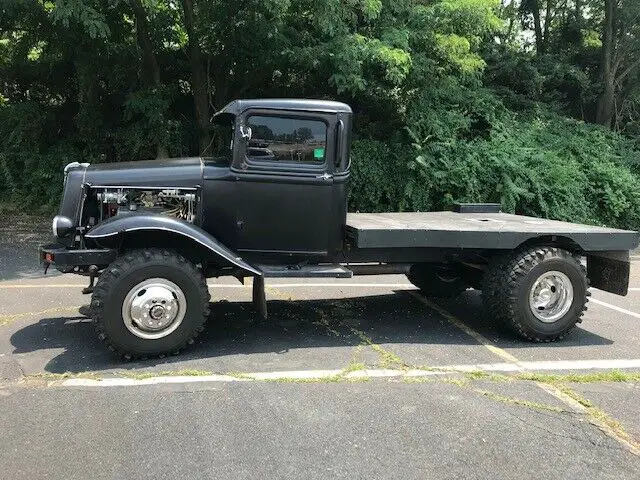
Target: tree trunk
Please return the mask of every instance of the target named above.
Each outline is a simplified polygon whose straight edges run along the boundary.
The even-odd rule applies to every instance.
[[[160,72],[150,37],[148,24],[145,10],[140,0],[130,0],[131,6],[134,12],[136,29],[137,41],[142,53],[142,57],[146,75],[145,82],[151,86],[156,86],[160,84]]]
[[[198,132],[200,153],[203,153],[209,144],[210,137],[209,130],[209,107],[207,85],[207,79],[204,66],[198,37],[195,29],[194,12],[194,0],[182,0],[184,19],[184,23],[188,38],[189,59],[191,71],[191,86],[194,102],[196,121]]]
[[[143,82],[150,87],[159,87],[161,84],[160,71],[154,51],[149,32],[149,27],[146,12],[140,0],[130,0],[130,4],[134,12],[136,29],[137,42],[141,50],[143,63]],[[156,146],[156,158],[164,158],[168,157],[168,152],[165,146],[159,140]]]
[[[596,123],[611,128],[614,114],[615,102],[615,86],[613,81],[605,81],[604,88],[598,100]]]
[[[546,46],[549,40],[549,35],[552,18],[552,0],[546,0],[545,18],[544,23],[544,30],[543,34],[542,41],[543,50],[546,51]]]
[[[615,0],[605,0],[605,16],[603,30],[603,47],[601,63],[601,81],[603,86],[603,90],[598,100],[596,119],[596,123],[606,126],[611,127],[614,110],[615,100],[615,73],[614,69],[615,45],[614,32]]]
[[[540,12],[540,5],[539,0],[532,0],[530,3],[533,17],[534,19],[534,26],[536,46],[536,51],[538,55],[544,54],[545,48],[544,40],[541,21]]]

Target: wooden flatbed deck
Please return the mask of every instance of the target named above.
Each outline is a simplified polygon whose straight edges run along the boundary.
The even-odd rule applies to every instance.
[[[409,212],[398,213],[349,213],[347,217],[346,234],[349,241],[357,248],[439,248],[482,249],[513,249],[529,239],[539,237],[559,236],[569,238],[586,251],[613,251],[632,250],[637,248],[640,237],[638,232],[577,224],[502,213]]]

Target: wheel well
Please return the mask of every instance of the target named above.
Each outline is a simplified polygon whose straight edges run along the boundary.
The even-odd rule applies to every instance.
[[[564,249],[573,253],[579,253],[583,252],[582,247],[572,239],[561,235],[548,235],[531,238],[520,244],[515,250],[517,250],[528,247],[543,246],[552,246]]]
[[[517,251],[529,248],[547,246],[560,248],[575,254],[581,255],[584,251],[580,245],[568,237],[559,235],[545,235],[531,238],[521,243],[516,247],[512,249],[489,250],[485,250],[475,256],[470,257],[467,261],[458,262],[465,266],[469,267],[470,271],[478,270],[483,271],[493,262],[505,257],[505,256]],[[481,258],[481,262],[476,260]]]
[[[131,250],[146,248],[156,248],[174,250],[195,264],[206,262],[209,266],[216,267],[221,267],[223,262],[212,252],[207,248],[194,240],[174,232],[150,229],[152,230],[142,230],[127,232],[123,232],[114,237],[108,237],[97,242],[102,246],[107,246],[113,248],[117,248],[120,253]]]

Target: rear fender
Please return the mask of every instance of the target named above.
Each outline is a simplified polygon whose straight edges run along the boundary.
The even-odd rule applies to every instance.
[[[246,272],[250,276],[262,276],[261,272],[246,262],[240,257],[204,230],[190,223],[168,216],[158,215],[132,214],[123,216],[115,216],[101,223],[86,233],[85,238],[98,242],[113,241],[127,233],[134,232],[167,232],[175,234],[206,249],[215,257],[230,265],[237,267]]]

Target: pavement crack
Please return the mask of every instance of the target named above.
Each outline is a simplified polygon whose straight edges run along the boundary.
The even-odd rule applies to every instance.
[[[474,392],[497,402],[524,407],[533,410],[545,411],[557,413],[572,413],[567,410],[555,406],[539,403],[499,394],[495,392],[469,387]]]
[[[595,405],[589,400],[583,397],[566,385],[560,384],[555,386],[560,392],[579,404],[583,406],[585,414],[591,424],[599,428],[603,433],[617,441],[628,449],[633,455],[640,456],[640,442],[628,433],[620,422]]]
[[[354,327],[349,327],[354,334],[359,337],[363,345],[370,347],[375,352],[379,355],[379,366],[382,368],[391,368],[408,369],[412,367],[401,359],[398,355],[384,348],[375,342],[367,335],[363,331],[359,330]]]
[[[320,310],[318,311],[320,319],[316,321],[313,321],[312,324],[317,325],[324,327],[327,331],[336,337],[339,338],[343,336],[341,333],[331,326],[324,310]]]
[[[365,332],[351,325],[346,324],[343,319],[351,315],[349,309],[343,305],[339,305],[335,308],[342,314],[338,316],[342,318],[337,321],[337,325],[342,328],[347,329],[361,341],[359,347],[370,347],[379,357],[379,366],[382,368],[395,368],[405,370],[412,367],[405,362],[395,353],[386,349],[374,342],[372,338],[368,336]],[[345,336],[330,324],[328,313],[322,309],[318,311],[319,319],[313,323],[322,326],[333,335],[339,338]]]
[[[622,448],[599,444],[588,437],[582,428],[584,423],[580,423],[581,429],[585,435],[582,437],[574,435],[567,435],[547,428],[537,423],[521,417],[512,411],[507,411],[508,414],[526,425],[527,427],[531,427],[540,430],[557,437],[588,443],[594,446],[600,446],[614,450],[622,450]],[[569,411],[565,411],[562,413],[572,416],[580,415]],[[542,412],[537,412],[538,414],[547,416]],[[553,418],[557,420],[557,417]]]

